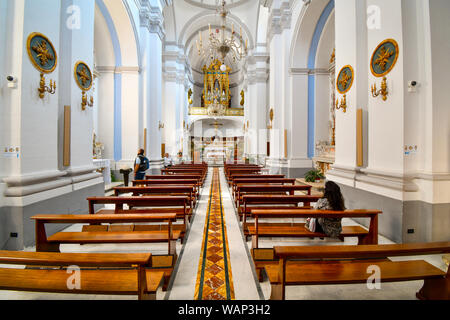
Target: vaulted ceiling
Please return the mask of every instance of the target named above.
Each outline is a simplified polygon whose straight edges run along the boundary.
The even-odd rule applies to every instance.
[[[196,43],[201,32],[204,47],[207,47],[209,35],[209,23],[213,30],[221,27],[221,19],[217,12],[223,0],[174,0],[172,4],[164,9],[164,14],[166,38],[166,44],[175,45],[183,51],[191,68],[193,77],[195,82],[202,82],[202,69],[205,64],[209,64],[209,60],[199,56]],[[242,28],[243,39],[248,39],[249,52],[256,46],[258,35],[259,23],[267,24],[267,21],[259,21],[261,8],[260,1],[250,0],[226,0],[226,7],[229,12],[226,22],[227,31],[226,36],[231,37],[232,24],[238,34]],[[233,61],[229,56],[224,62],[233,69],[232,75],[230,80],[235,83],[242,79],[241,70],[241,63]]]

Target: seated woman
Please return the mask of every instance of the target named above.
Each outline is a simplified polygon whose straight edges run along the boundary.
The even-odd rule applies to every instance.
[[[345,206],[343,197],[339,186],[335,183],[331,181],[327,181],[325,185],[324,198],[320,199],[313,207],[317,210],[332,210],[341,211],[346,209]],[[318,218],[315,231],[324,233],[328,236],[334,238],[338,237],[342,231],[341,218]]]

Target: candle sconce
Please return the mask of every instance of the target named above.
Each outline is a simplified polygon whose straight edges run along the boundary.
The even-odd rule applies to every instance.
[[[379,90],[377,90],[377,85],[375,84],[373,84],[371,89],[372,93],[372,96],[375,98],[379,96],[380,94],[382,97],[383,101],[385,101],[387,100],[387,96],[389,93],[387,86],[387,80],[384,76],[381,85],[381,89]]]
[[[91,95],[88,103],[87,95],[85,91],[82,91],[82,102],[81,104],[83,112],[85,109],[86,111],[86,106],[93,107],[94,103],[94,100],[92,96]]]
[[[267,128],[269,130],[273,129],[274,112],[274,110],[272,107],[269,112],[269,117],[270,123]]]
[[[55,82],[52,80],[50,80],[49,86],[46,85],[46,81],[45,77],[43,73],[41,73],[40,76],[40,85],[38,89],[40,99],[44,99],[45,93],[46,92],[50,94],[55,94],[56,92],[56,82]]]
[[[342,98],[340,102],[338,98],[336,101],[336,109],[338,110],[342,109],[344,113],[346,113],[347,105],[346,98],[346,94],[343,95],[343,100]]]

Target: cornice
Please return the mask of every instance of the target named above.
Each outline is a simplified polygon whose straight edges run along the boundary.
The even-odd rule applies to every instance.
[[[140,27],[147,28],[150,33],[157,33],[162,42],[165,37],[164,22],[164,18],[160,8],[152,6],[148,4],[141,7],[139,14],[140,16]]]

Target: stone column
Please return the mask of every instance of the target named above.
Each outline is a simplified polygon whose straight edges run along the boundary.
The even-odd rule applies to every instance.
[[[144,107],[144,127],[147,128],[147,135],[146,139],[147,143],[145,147],[147,155],[150,161],[150,165],[152,172],[158,172],[162,165],[161,148],[161,132],[160,125],[162,123],[162,42],[164,38],[163,17],[161,8],[148,5],[141,8],[140,16],[142,32],[142,54],[144,89],[143,99]]]
[[[290,95],[290,87],[288,83],[289,47],[290,49],[291,33],[290,27],[292,13],[288,1],[280,1],[273,1],[270,13],[268,32],[270,44],[270,96],[269,109],[273,107],[274,115],[273,124],[269,134],[270,138],[270,157],[266,163],[276,171],[281,171],[287,173],[286,168],[288,164],[289,150],[287,147],[290,140],[291,126],[288,120],[291,116]],[[289,141],[285,144],[285,134]]]

